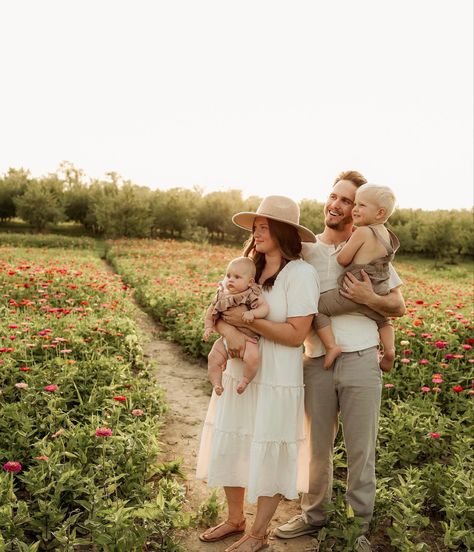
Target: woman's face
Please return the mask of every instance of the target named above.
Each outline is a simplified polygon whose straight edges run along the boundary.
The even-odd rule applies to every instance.
[[[253,236],[255,243],[255,250],[260,253],[267,254],[279,249],[278,245],[272,236],[271,237],[268,221],[265,217],[257,217],[254,222],[253,229]]]

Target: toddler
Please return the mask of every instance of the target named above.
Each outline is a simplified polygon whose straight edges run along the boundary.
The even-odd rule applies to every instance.
[[[254,263],[249,257],[238,257],[229,263],[224,280],[220,282],[218,290],[206,312],[205,319],[205,329],[203,338],[205,342],[215,330],[214,326],[221,313],[232,307],[244,304],[250,309],[242,314],[243,322],[250,323],[256,318],[263,318],[269,313],[269,307],[262,293],[261,286],[255,283],[256,268]],[[222,382],[222,375],[227,359],[227,352],[224,340],[221,336],[214,344],[208,356],[208,375],[217,395],[221,395],[223,391]],[[241,395],[256,374],[259,366],[259,348],[258,343],[247,342],[243,356],[243,376],[237,387],[237,392]],[[245,334],[258,339],[257,335],[248,328],[238,328]]]
[[[357,189],[352,214],[354,224],[358,226],[337,256],[338,263],[346,268],[337,282],[342,285],[346,273],[350,272],[360,280],[363,280],[360,271],[364,270],[370,278],[375,292],[380,295],[389,294],[389,264],[400,244],[398,239],[384,224],[393,212],[395,205],[395,196],[389,187],[370,184],[364,184]],[[381,342],[383,346],[383,355],[380,361],[380,369],[388,373],[392,368],[395,356],[394,331],[390,321],[368,307],[357,303],[341,295],[338,288],[321,293],[317,313],[313,322],[316,332],[325,346],[326,352],[324,368],[328,369],[342,352],[335,340],[328,317],[356,311],[369,317],[377,322]]]

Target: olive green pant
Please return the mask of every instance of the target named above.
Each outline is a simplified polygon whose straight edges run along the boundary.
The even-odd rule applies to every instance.
[[[327,370],[323,368],[324,357],[312,358],[304,357],[305,409],[309,428],[311,457],[310,466],[309,493],[303,495],[302,502],[303,515],[307,523],[320,526],[324,524],[326,516],[323,506],[331,501],[333,476],[333,450],[340,414],[347,455],[348,468],[346,500],[351,506],[355,514],[364,520],[363,531],[367,529],[373,514],[376,484],[375,475],[375,451],[381,398],[382,378],[379,366],[376,347],[350,353],[343,353],[335,362],[332,369]]]

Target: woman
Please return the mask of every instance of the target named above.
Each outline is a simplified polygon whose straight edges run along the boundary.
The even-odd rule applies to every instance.
[[[208,486],[224,486],[228,508],[228,519],[203,533],[199,538],[205,542],[214,542],[245,531],[243,508],[245,489],[248,502],[257,502],[257,511],[251,531],[225,551],[254,552],[267,546],[267,528],[281,498],[296,499],[299,491],[307,490],[309,464],[303,427],[304,407],[302,359],[302,343],[310,328],[319,297],[319,284],[316,270],[300,258],[302,240],[314,242],[316,238],[312,232],[299,224],[299,207],[292,199],[280,196],[270,196],[264,199],[255,213],[238,213],[232,218],[235,225],[253,231],[243,254],[252,258],[256,265],[256,280],[261,285],[270,309],[267,319],[256,319],[250,324],[253,331],[262,336],[259,342],[261,364],[257,375],[244,394],[237,394],[236,389],[242,374],[242,360],[229,358],[223,377],[224,392],[220,397],[213,392],[204,426],[198,459],[197,479],[208,478]],[[235,328],[219,321],[216,329],[225,337],[229,351],[241,348],[237,335],[242,335]]]

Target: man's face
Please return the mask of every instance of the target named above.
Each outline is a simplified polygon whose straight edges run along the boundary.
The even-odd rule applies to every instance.
[[[355,194],[357,187],[351,181],[345,180],[339,180],[334,186],[324,207],[325,225],[329,228],[337,230],[343,230],[353,224],[352,213],[352,209],[354,205]]]

